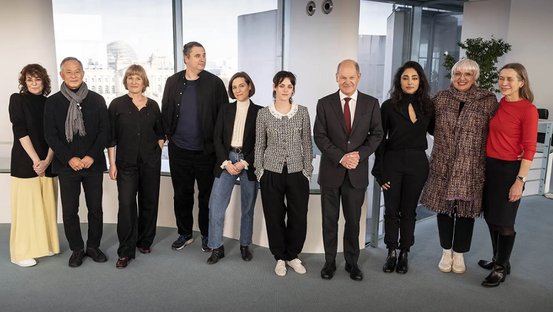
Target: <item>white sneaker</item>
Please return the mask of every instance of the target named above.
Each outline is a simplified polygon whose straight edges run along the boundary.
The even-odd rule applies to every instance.
[[[463,253],[459,253],[453,252],[453,256],[452,261],[453,259],[452,270],[455,274],[456,273],[460,274],[465,272],[466,270],[466,266],[465,266]]]
[[[286,265],[284,260],[278,260],[274,270],[277,276],[285,276],[286,274],[287,268],[286,270]]]
[[[453,263],[452,254],[452,250],[450,249],[443,249],[443,251],[441,259],[438,266],[440,271],[446,273],[451,272]]]
[[[21,267],[29,267],[33,266],[37,264],[37,262],[35,259],[31,258],[30,259],[26,259],[19,261],[10,261],[13,263]]]
[[[287,265],[291,267],[296,273],[300,274],[304,274],[306,273],[306,269],[305,268],[302,264],[301,260],[300,260],[297,258],[294,259],[290,261],[286,261]]]

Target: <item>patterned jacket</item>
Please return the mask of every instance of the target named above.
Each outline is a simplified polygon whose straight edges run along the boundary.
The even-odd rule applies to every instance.
[[[473,218],[480,215],[482,208],[482,198],[485,170],[485,154],[488,131],[488,124],[498,108],[498,101],[493,93],[474,86],[466,92],[460,92],[452,86],[448,89],[437,93],[433,100],[435,104],[435,122],[434,144],[431,159],[429,176],[424,187],[421,199],[421,203],[428,208],[439,213],[452,214],[456,212],[457,216]],[[459,111],[461,102],[465,103],[461,111]]]
[[[265,170],[267,170],[281,174],[286,163],[288,173],[302,172],[304,176],[310,179],[313,169],[312,163],[313,155],[311,133],[310,119],[308,111],[306,107],[294,104],[288,114],[282,115],[275,110],[273,104],[258,111],[256,126],[256,135],[254,163],[255,171],[258,180],[260,180]]]

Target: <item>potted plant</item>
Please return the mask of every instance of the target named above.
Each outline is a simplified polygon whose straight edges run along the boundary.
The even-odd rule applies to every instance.
[[[480,68],[480,76],[478,80],[478,84],[481,88],[496,92],[500,91],[495,87],[498,79],[498,72],[496,66],[499,57],[504,55],[511,50],[511,45],[502,39],[496,39],[492,36],[490,40],[486,40],[480,37],[467,39],[463,42],[458,43],[459,47],[465,50],[467,58],[471,59],[478,63]],[[443,66],[450,72],[452,67],[457,61],[450,55],[446,53]],[[451,76],[448,73],[448,78]]]

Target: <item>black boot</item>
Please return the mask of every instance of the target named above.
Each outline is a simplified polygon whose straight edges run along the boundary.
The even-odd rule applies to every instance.
[[[386,260],[386,261],[383,267],[383,271],[387,273],[391,273],[395,271],[397,259],[396,250],[394,249],[388,249],[388,254]]]
[[[498,235],[499,235],[498,231],[494,231],[489,225],[489,230],[492,243],[492,248],[493,252],[491,261],[485,260],[480,260],[478,261],[478,265],[483,268],[489,270],[493,269],[493,266],[496,259],[497,251],[497,243]]]
[[[488,275],[482,283],[482,286],[487,287],[495,287],[505,280],[507,273],[507,267],[513,247],[515,239],[516,233],[514,235],[510,236],[499,235],[497,243],[497,258],[494,264],[492,272]]]
[[[408,250],[406,249],[401,249],[399,256],[397,265],[396,270],[397,273],[403,274],[407,273],[408,269]]]

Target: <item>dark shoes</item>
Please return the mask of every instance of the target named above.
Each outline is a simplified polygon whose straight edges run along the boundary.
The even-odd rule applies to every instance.
[[[498,286],[505,281],[507,273],[507,265],[510,266],[509,261],[515,239],[515,235],[507,236],[502,235],[498,235],[497,248],[497,258],[493,265],[492,272],[486,277],[482,283],[482,286],[487,287],[494,287]]]
[[[480,260],[478,261],[478,265],[483,268],[488,270],[492,270],[494,265],[495,260],[493,257],[491,261],[485,260]],[[510,268],[511,270],[510,263],[511,262],[507,262],[505,266],[505,270],[506,274],[510,274]]]
[[[83,264],[83,260],[86,255],[83,249],[79,249],[81,250],[73,251],[68,263],[69,267],[78,267]]]
[[[253,256],[249,249],[249,246],[240,246],[240,250],[241,256],[244,261],[251,261],[253,257]]]
[[[349,274],[350,272],[350,278],[356,281],[361,281],[363,278],[363,274],[361,270],[359,268],[357,264],[353,265],[346,263],[345,268],[345,269]]]
[[[137,246],[138,251],[143,254],[147,254],[151,253],[151,247],[147,247]]]
[[[173,242],[171,247],[172,247],[173,250],[180,250],[186,246],[192,244],[194,240],[192,234],[187,234],[189,235],[179,235],[179,237]]]
[[[116,263],[116,268],[122,269],[123,268],[127,267],[128,263],[132,260],[131,259],[130,257],[121,257],[120,259],[119,257]]]
[[[321,278],[328,280],[332,279],[335,273],[336,269],[336,265],[335,261],[331,261],[333,262],[325,262],[325,263],[321,271]]]
[[[90,247],[86,249],[86,255],[90,257],[93,261],[101,263],[107,261],[107,258],[105,254],[98,248],[90,248]]]
[[[212,253],[210,257],[207,259],[207,263],[209,264],[213,264],[217,263],[220,259],[224,258],[224,246],[221,246],[221,247],[213,249],[212,248]]]
[[[383,267],[383,271],[387,273],[391,273],[395,271],[397,262],[397,257],[396,250],[394,249],[388,249],[388,254],[386,260],[386,261]]]
[[[212,249],[208,247],[208,237],[206,236],[202,236],[201,238],[202,244],[201,248],[203,252],[211,252],[212,250]]]
[[[400,253],[397,264],[396,271],[397,273],[404,274],[408,272],[408,251],[404,249],[403,248],[400,252]]]

